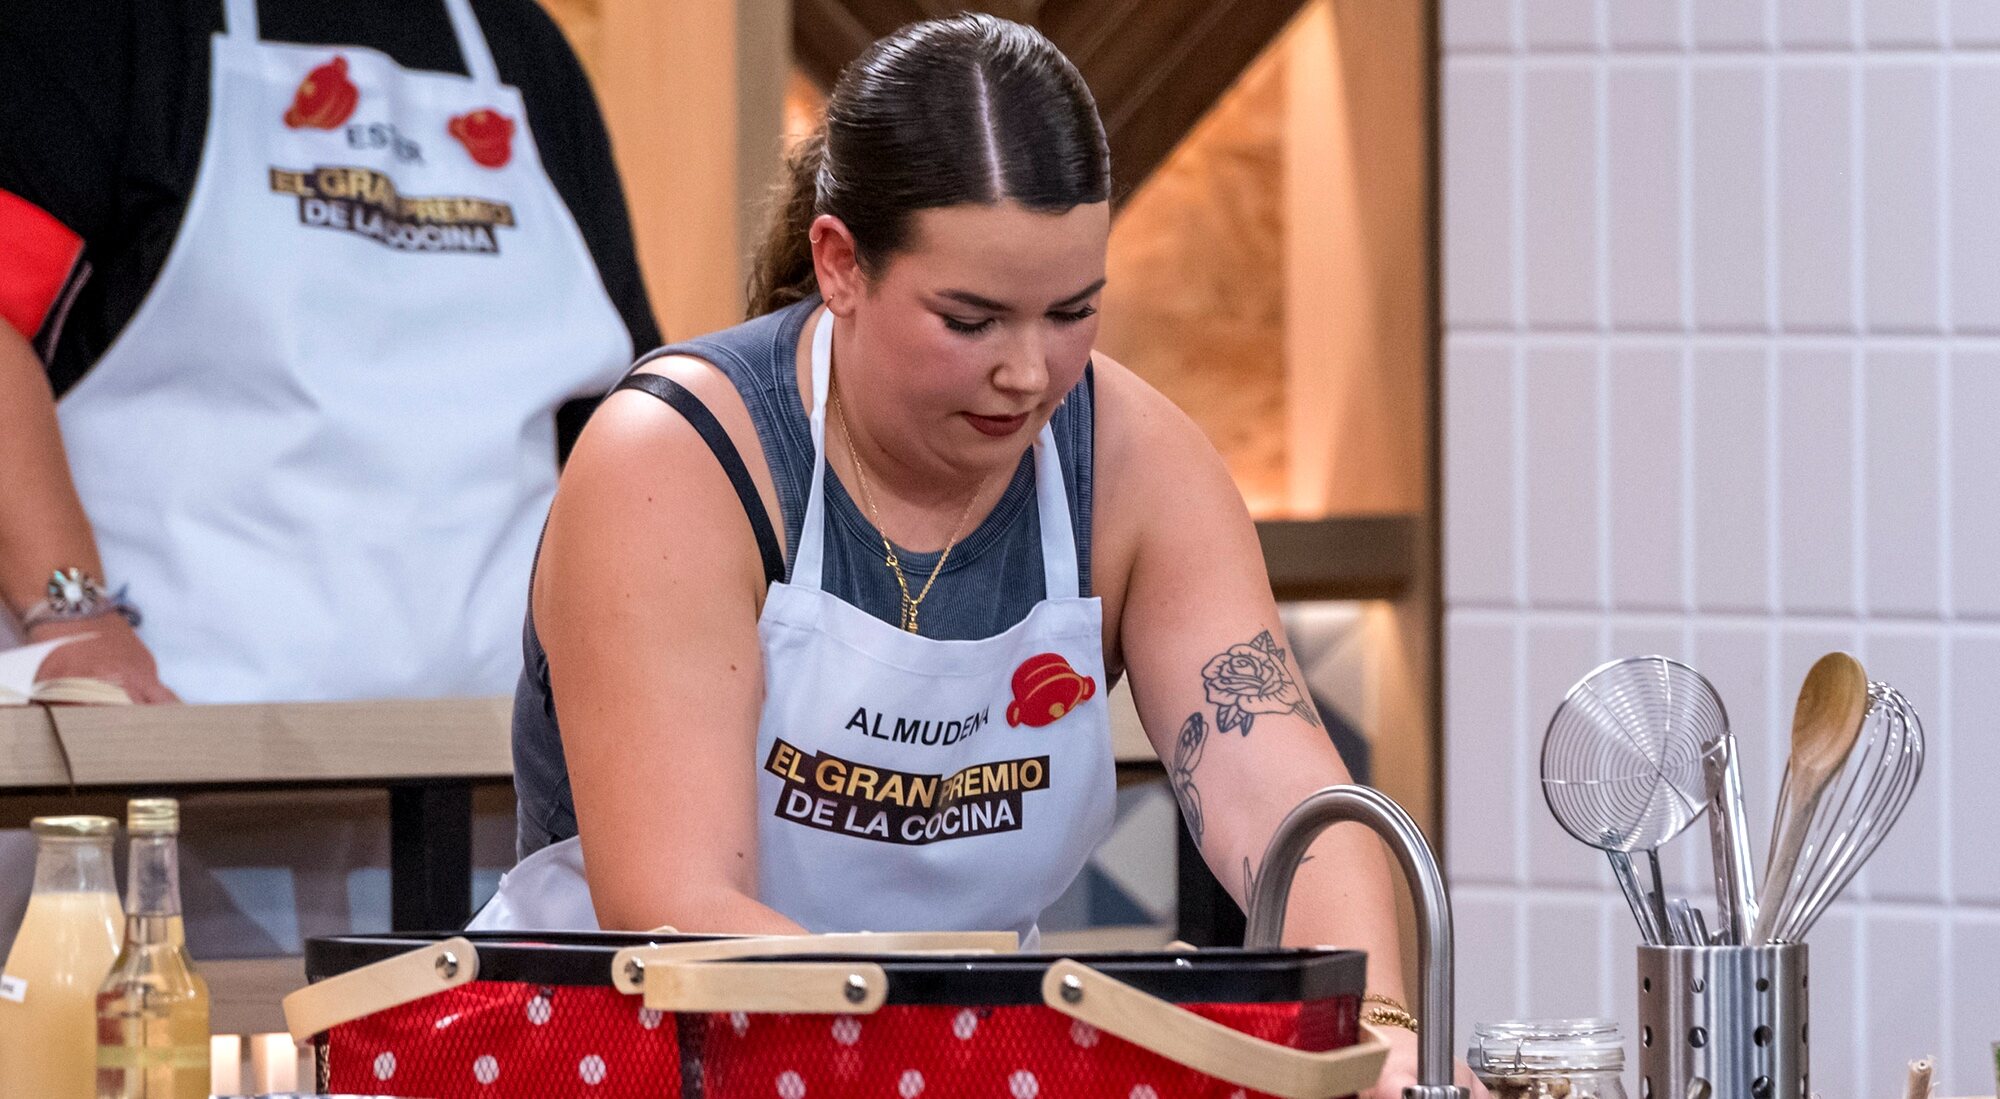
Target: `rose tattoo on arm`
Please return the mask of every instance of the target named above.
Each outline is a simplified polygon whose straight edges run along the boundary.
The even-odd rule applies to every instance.
[[[1190,715],[1179,731],[1169,774],[1172,789],[1181,806],[1186,825],[1197,848],[1202,844],[1205,823],[1200,792],[1194,781],[1194,771],[1199,764],[1208,734],[1207,722],[1199,711]]]
[[[1233,729],[1247,737],[1257,715],[1291,713],[1317,727],[1322,724],[1315,708],[1288,672],[1285,649],[1278,647],[1268,629],[1246,644],[1234,645],[1208,662],[1203,671],[1206,698],[1217,706],[1216,728],[1224,733]]]

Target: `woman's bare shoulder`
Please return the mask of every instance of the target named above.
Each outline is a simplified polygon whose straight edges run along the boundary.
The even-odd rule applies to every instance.
[[[535,595],[540,596],[550,574],[568,563],[588,563],[587,572],[621,567],[631,585],[665,582],[657,569],[630,570],[637,561],[662,561],[661,548],[672,546],[670,574],[694,567],[716,569],[716,576],[741,576],[754,588],[761,579],[758,551],[750,528],[742,519],[742,504],[709,443],[681,412],[647,392],[619,389],[604,400],[584,429],[562,474],[552,508]],[[669,356],[645,363],[637,371],[668,377],[686,387],[713,413],[730,437],[774,515],[776,503],[753,424],[741,398],[721,371],[697,357]]]
[[[1220,467],[1222,461],[1205,434],[1189,415],[1134,371],[1099,351],[1092,354],[1096,379],[1095,480],[1109,489],[1121,486],[1135,488],[1150,484],[1170,485],[1193,469]]]
[[[1107,356],[1094,356],[1097,381],[1093,514],[1093,584],[1114,616],[1123,605],[1129,582],[1140,563],[1185,535],[1189,524],[1211,523],[1243,512],[1242,498],[1225,464],[1199,426],[1186,413],[1137,374]]]

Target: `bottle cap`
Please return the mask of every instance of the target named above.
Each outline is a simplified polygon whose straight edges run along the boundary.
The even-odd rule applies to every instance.
[[[127,828],[133,834],[176,834],[179,829],[179,812],[177,800],[169,798],[143,798],[129,800],[128,807]]]
[[[31,822],[31,831],[38,836],[75,837],[79,838],[110,836],[118,825],[114,818],[102,816],[84,815],[34,817]]]

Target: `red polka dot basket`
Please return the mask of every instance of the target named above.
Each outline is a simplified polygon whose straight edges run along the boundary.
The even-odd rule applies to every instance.
[[[1332,1099],[1366,1089],[1378,1075],[1387,1047],[1358,1020],[1364,968],[1360,953],[1334,950],[1208,950],[1054,956],[1011,952],[1012,935],[844,935],[746,939],[602,934],[470,934],[450,938],[416,935],[317,939],[307,945],[308,987],[285,1002],[291,1030],[319,1047],[321,1092],[391,1095],[411,1099],[643,1099],[1256,1099]]]

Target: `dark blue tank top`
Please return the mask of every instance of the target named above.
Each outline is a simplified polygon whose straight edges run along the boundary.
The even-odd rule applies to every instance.
[[[731,328],[653,352],[640,362],[674,354],[698,357],[722,370],[741,396],[757,432],[778,497],[787,564],[798,545],[814,461],[810,427],[797,382],[796,349],[805,324],[819,302],[815,297]],[[989,516],[957,544],[922,609],[922,633],[941,640],[993,637],[1021,621],[1045,594],[1032,454],[1028,454]],[[512,733],[519,858],[577,833],[575,814],[556,716],[547,658],[536,634],[531,610],[524,629],[524,669],[516,693]],[[829,592],[887,622],[898,622],[901,592],[884,564],[880,534],[829,468],[826,485],[824,585]],[[1077,546],[1081,595],[1092,595],[1090,560],[1093,468],[1094,372],[1090,370],[1059,406],[1050,423],[1065,478]],[[930,575],[939,555],[898,550],[898,556],[913,584]]]

